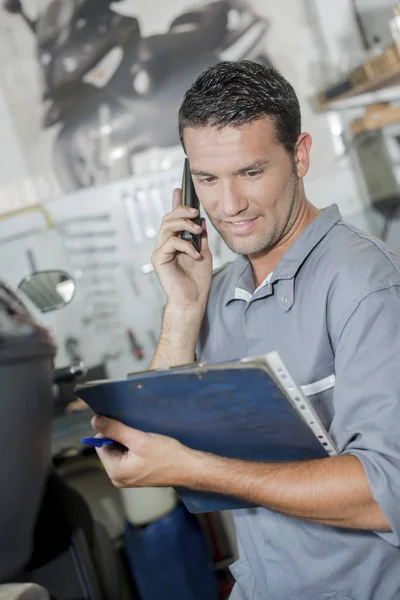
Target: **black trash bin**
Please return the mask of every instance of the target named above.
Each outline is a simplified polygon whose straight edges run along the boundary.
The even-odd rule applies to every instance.
[[[46,329],[36,325],[27,310],[11,290],[0,280],[0,583],[9,581],[24,568],[31,555],[34,528],[50,464],[53,364],[55,347]]]

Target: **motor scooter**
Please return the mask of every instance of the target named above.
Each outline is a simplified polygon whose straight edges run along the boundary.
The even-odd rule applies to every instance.
[[[36,322],[21,300],[24,293],[43,313],[67,305],[73,298],[75,285],[69,275],[58,270],[33,273],[20,284],[20,296],[1,282],[0,287],[0,452],[2,459],[0,475],[0,584],[20,584],[19,588],[5,588],[12,593],[25,593],[23,584],[36,584],[36,591],[40,598],[50,597],[55,600],[136,600],[137,596],[134,586],[127,576],[122,558],[103,525],[95,521],[89,507],[80,494],[59,476],[52,461],[51,444],[54,403],[53,386],[85,376],[85,366],[79,363],[63,369],[54,370],[55,344],[47,330]]]
[[[52,0],[34,22],[25,14],[19,0],[5,0],[4,6],[8,11],[21,14],[36,37],[38,58],[43,78],[44,127],[59,126],[54,148],[54,167],[64,191],[103,183],[140,172],[148,154],[159,148],[162,165],[169,165],[174,159],[179,141],[177,123],[178,109],[185,92],[198,75],[210,65],[220,61],[250,59],[271,66],[265,50],[265,38],[269,23],[254,11],[247,0],[217,0],[194,5],[175,17],[163,33],[142,37],[137,17],[115,14],[109,0]]]

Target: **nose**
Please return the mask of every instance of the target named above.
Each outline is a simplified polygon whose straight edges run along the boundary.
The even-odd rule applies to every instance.
[[[237,215],[246,210],[249,205],[246,199],[232,181],[222,181],[220,186],[219,211],[225,217],[232,217]]]

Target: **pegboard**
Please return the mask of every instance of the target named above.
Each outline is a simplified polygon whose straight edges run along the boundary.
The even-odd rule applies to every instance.
[[[151,360],[160,332],[161,316],[165,298],[151,265],[151,256],[163,215],[172,209],[172,190],[181,185],[181,168],[133,177],[100,187],[80,190],[44,204],[45,212],[32,209],[17,216],[0,221],[0,262],[2,276],[12,285],[17,286],[20,280],[34,269],[63,268],[75,278],[77,287],[75,297],[70,305],[58,311],[40,317],[51,328],[59,345],[57,365],[61,366],[71,362],[71,352],[75,351],[90,366],[105,362],[109,376],[120,377],[129,372],[146,368]],[[215,269],[234,257],[214,229],[209,227],[209,241]]]

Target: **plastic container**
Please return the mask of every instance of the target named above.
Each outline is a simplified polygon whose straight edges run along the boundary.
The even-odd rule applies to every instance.
[[[126,518],[133,526],[140,526],[148,524],[170,513],[175,507],[177,503],[177,497],[173,488],[128,488],[120,490]]]

